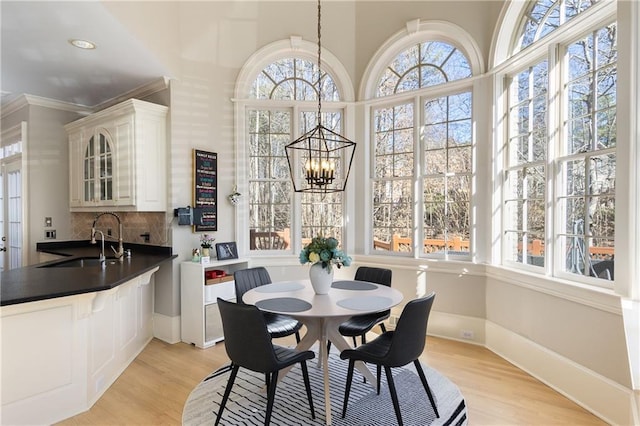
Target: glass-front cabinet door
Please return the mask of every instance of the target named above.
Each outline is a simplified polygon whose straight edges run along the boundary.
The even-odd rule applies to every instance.
[[[109,202],[114,200],[113,187],[113,150],[111,141],[105,132],[99,131],[90,138],[85,150],[83,164],[83,198],[84,202],[95,202],[100,203]]]
[[[115,207],[123,211],[166,211],[166,121],[168,107],[134,99],[130,99],[65,125],[69,140],[69,203],[71,211],[80,212],[110,211]]]

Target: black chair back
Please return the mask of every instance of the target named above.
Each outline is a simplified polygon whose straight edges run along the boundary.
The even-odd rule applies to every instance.
[[[222,321],[225,341],[225,349],[231,361],[231,371],[215,422],[215,426],[219,424],[238,372],[240,367],[260,373],[264,373],[267,387],[267,405],[264,425],[268,426],[270,422],[278,379],[279,371],[300,362],[312,418],[315,418],[311,390],[306,361],[314,358],[315,354],[311,351],[301,351],[285,347],[273,345],[264,315],[256,306],[229,302],[218,297],[217,302]]]
[[[263,267],[256,267],[236,271],[234,274],[236,298],[236,302],[243,305],[242,296],[248,291],[259,286],[269,284],[272,282],[268,271]]]
[[[440,418],[434,396],[429,386],[419,359],[424,349],[426,339],[427,323],[436,293],[432,293],[425,297],[408,302],[401,313],[394,331],[385,332],[369,343],[364,344],[354,349],[349,349],[342,351],[340,357],[349,360],[342,415],[343,419],[346,414],[355,363],[357,361],[376,364],[377,368],[377,390],[379,395],[381,370],[384,367],[398,425],[402,426],[403,422],[393,376],[391,369],[395,367],[401,367],[413,362],[435,414]]]
[[[266,323],[262,313],[255,305],[237,304],[218,298],[218,305],[222,321],[225,347],[227,354],[233,363],[253,371],[266,373],[276,371],[278,366],[270,334],[268,333]]]
[[[362,266],[358,268],[354,277],[354,280],[361,281],[366,281],[375,283],[387,286],[391,286],[392,276],[392,271],[389,269]]]
[[[386,356],[385,365],[392,366],[402,366],[417,359],[422,353],[425,347],[427,326],[429,316],[435,297],[435,293],[431,293],[430,295],[417,299],[411,301],[406,304],[398,320],[392,339],[389,351]]]

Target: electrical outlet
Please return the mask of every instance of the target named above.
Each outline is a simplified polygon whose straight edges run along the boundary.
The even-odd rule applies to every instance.
[[[461,330],[461,337],[465,339],[473,340],[474,338],[474,332],[470,330]]]
[[[56,230],[45,230],[45,239],[56,239]]]

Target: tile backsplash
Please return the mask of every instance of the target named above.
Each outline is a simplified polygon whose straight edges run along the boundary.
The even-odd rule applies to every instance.
[[[120,212],[114,211],[121,219],[123,231],[123,241],[138,244],[146,244],[162,246],[170,246],[169,237],[169,230],[171,219],[165,212]],[[91,227],[98,213],[92,212],[84,212],[80,213],[71,213],[71,220],[72,238],[75,240],[88,240],[91,236]],[[110,229],[112,239],[117,239],[118,235],[118,221],[111,215],[107,214],[100,217],[96,225],[96,229],[102,231],[105,235],[105,239],[109,239],[108,234]],[[149,232],[149,241],[147,242],[142,235]]]

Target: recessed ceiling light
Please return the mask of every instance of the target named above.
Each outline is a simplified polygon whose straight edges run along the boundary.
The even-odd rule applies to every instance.
[[[78,39],[71,39],[70,38],[69,43],[74,46],[81,49],[95,49],[96,45],[92,42],[86,40]]]

